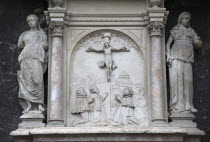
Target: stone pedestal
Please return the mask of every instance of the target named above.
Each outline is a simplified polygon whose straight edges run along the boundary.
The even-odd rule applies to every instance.
[[[22,121],[23,122],[19,124],[19,128],[34,128],[45,127],[45,123],[43,123],[44,118],[43,114],[39,111],[31,111],[27,113],[22,115],[20,118]]]
[[[197,126],[196,122],[193,122],[193,121],[195,118],[196,117],[192,114],[172,114],[170,117],[172,121],[170,124],[173,126],[178,127],[192,128],[196,128]]]

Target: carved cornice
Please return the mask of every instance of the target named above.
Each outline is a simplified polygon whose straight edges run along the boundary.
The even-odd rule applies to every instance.
[[[148,22],[148,24],[147,28],[150,32],[150,36],[162,36],[163,31],[165,27],[163,23],[161,22],[153,21],[155,22]]]
[[[138,26],[144,27],[145,25],[145,21],[142,13],[138,14],[81,14],[76,13],[72,14],[71,14],[70,18],[67,21],[67,25],[71,27],[75,27],[82,26],[82,27],[89,26],[87,27],[94,26],[98,26],[96,27],[105,26],[123,26],[127,27],[128,25],[129,27],[136,26],[140,27]]]
[[[64,29],[68,22],[67,22],[69,19],[70,13],[71,15],[70,11],[66,11],[66,9],[64,8],[55,9],[53,8],[48,8],[48,11],[45,11],[46,19],[50,29],[52,30],[52,36],[63,36]]]
[[[52,36],[63,36],[63,34],[65,26],[64,22],[49,22],[49,28],[52,29]]]

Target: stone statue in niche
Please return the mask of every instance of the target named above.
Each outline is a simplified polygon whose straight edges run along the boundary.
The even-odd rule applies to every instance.
[[[21,53],[18,58],[18,60],[20,64],[20,69],[17,74],[18,74],[19,89],[19,93],[18,97],[21,105],[24,110],[23,112],[24,114],[29,112],[33,110],[34,111],[38,111],[43,112],[44,110],[43,106],[44,102],[44,90],[43,75],[45,71],[46,67],[46,59],[45,52],[48,48],[47,39],[47,37],[43,30],[40,28],[38,17],[35,15],[29,15],[26,19],[30,28],[30,30],[23,33],[20,35],[18,43],[18,47],[23,49]]]
[[[121,125],[125,126],[129,124],[138,125],[138,121],[135,117],[134,115],[134,111],[135,107],[133,101],[133,92],[132,88],[126,87],[123,90],[123,91],[122,95],[116,95],[115,100],[120,103],[120,105],[116,111],[114,115],[114,122],[115,122]]]
[[[193,83],[192,64],[194,61],[194,50],[193,46],[198,47],[198,48],[202,46],[202,43],[200,39],[197,35],[195,31],[190,27],[191,14],[187,12],[184,12],[179,15],[177,27],[176,25],[170,32],[171,33],[166,46],[167,48],[167,60],[169,68],[170,78],[170,108],[172,113],[186,113],[197,112],[193,105]]]
[[[121,51],[128,51],[130,50],[126,47],[118,48],[114,48],[110,45],[111,33],[104,33],[102,37],[103,39],[103,48],[98,48],[90,47],[85,51],[90,52],[95,52],[104,53],[105,57],[105,60],[104,61],[100,61],[98,62],[98,66],[101,68],[105,68],[106,66],[107,72],[107,81],[110,81],[111,75],[112,70],[116,69],[117,67],[114,63],[114,61],[112,59],[112,52]]]
[[[87,97],[87,93],[84,88],[81,87],[77,89],[76,92],[76,99],[72,109],[72,112],[70,113],[79,115],[79,118],[75,120],[74,119],[73,126],[80,124],[87,123],[89,120],[88,116],[90,108],[89,107],[89,103],[90,103]]]

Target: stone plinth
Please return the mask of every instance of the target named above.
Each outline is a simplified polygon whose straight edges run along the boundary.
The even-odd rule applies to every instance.
[[[194,122],[193,121],[195,118],[196,117],[192,114],[172,114],[171,116],[172,122],[170,123],[172,126],[181,127],[192,128],[196,128],[197,126],[198,125]]]
[[[45,123],[43,123],[44,117],[42,113],[38,111],[31,111],[31,112],[24,114],[20,117],[22,121],[23,122],[19,124],[19,128],[34,128],[45,127]]]
[[[102,141],[106,142],[110,141],[115,142],[113,141],[120,142],[128,141],[139,142],[199,142],[200,140],[200,136],[205,134],[203,132],[197,129],[184,129],[173,127],[159,128],[161,127],[126,127],[122,128],[110,127],[88,127],[90,128],[84,127],[86,128],[80,127],[71,127],[67,128],[61,127],[57,127],[55,128],[46,128],[24,129],[20,129],[11,133],[15,138],[17,142],[21,141],[34,142],[68,142],[72,142],[79,141],[77,142],[90,141]]]

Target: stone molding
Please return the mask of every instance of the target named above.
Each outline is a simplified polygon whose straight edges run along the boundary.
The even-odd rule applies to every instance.
[[[55,27],[63,27],[63,25],[66,25],[69,20],[71,13],[72,12],[68,11],[64,8],[48,8],[48,11],[45,11],[46,20],[50,28]]]
[[[158,127],[154,128],[131,128],[127,129],[119,128],[106,128],[102,127],[87,129],[89,130],[82,128],[72,128],[58,127],[56,128],[48,128],[26,129],[20,129],[12,132],[11,135],[13,135],[16,139],[17,140],[21,141],[30,139],[31,140],[27,142],[35,142],[33,141],[39,142],[44,141],[48,142],[55,141],[53,142],[62,141],[70,141],[68,142],[78,141],[82,142],[83,141],[116,141],[121,142],[128,141],[143,142],[147,141],[160,142],[173,142],[199,142],[200,136],[200,135],[204,135],[205,133],[195,128],[193,129],[187,129],[172,127],[166,127],[162,128]],[[61,139],[65,137],[65,140]]]
[[[70,18],[66,21],[67,25],[71,27],[78,26],[144,26],[146,25],[145,20],[143,14],[144,13],[139,13],[141,14],[134,14],[122,15],[116,14],[112,15],[108,14],[72,14]]]

